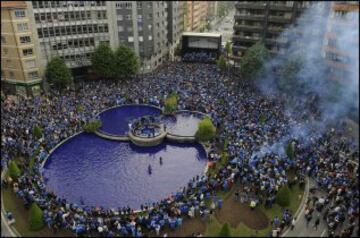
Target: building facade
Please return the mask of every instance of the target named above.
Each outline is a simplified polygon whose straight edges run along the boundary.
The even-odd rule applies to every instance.
[[[42,81],[41,77],[43,73],[40,68],[40,57],[41,55],[36,44],[38,41],[36,32],[34,32],[31,26],[31,17],[25,1],[2,1],[1,4],[1,85],[4,92],[11,94],[19,94],[23,95],[38,94],[40,91],[41,81]]]
[[[205,27],[207,22],[208,6],[208,2],[206,1],[187,1],[186,4],[185,11],[186,11],[185,15],[186,23],[186,28],[185,26],[186,31],[191,31],[198,32],[204,30]]]
[[[322,55],[325,60],[330,78],[332,80],[342,83],[352,83],[350,82],[344,82],[344,79],[355,78],[353,77],[349,77],[349,74],[357,74],[358,79],[359,63],[359,54],[353,50],[358,49],[359,41],[359,1],[346,1],[344,2],[332,2],[331,4],[330,15],[327,22],[324,44]]]
[[[110,24],[112,24],[114,31],[110,34],[113,34],[115,48],[116,47],[121,44],[131,47],[139,57],[140,61],[140,72],[145,73],[151,71],[157,67],[168,58],[168,41],[167,2],[163,1],[117,1],[113,2],[108,2],[110,6]]]
[[[234,33],[232,38],[233,44],[233,58],[238,61],[247,49],[260,40],[264,41],[265,45],[269,50],[270,53],[277,54],[284,54],[286,48],[290,42],[285,36],[281,34],[289,24],[294,23],[304,10],[310,6],[310,2],[306,1],[239,1],[235,4],[236,8],[234,28]]]
[[[184,11],[185,3],[187,2],[179,1],[169,1],[168,3],[167,1],[168,7],[168,34],[169,52],[169,56],[171,60],[174,60],[174,52],[180,41],[182,32],[184,31]]]
[[[97,46],[102,42],[110,43],[110,32],[108,20],[108,11],[107,2],[103,1],[27,1],[29,11],[32,16],[33,25],[32,23],[33,30],[37,32],[41,54],[41,63],[42,67],[46,67],[46,65],[53,57],[58,56],[63,59],[68,67],[73,70],[73,75],[76,77],[85,73],[91,64],[90,59],[92,54]]]

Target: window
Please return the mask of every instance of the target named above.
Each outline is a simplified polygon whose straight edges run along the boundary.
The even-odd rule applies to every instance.
[[[142,15],[138,15],[137,18],[138,22],[142,22]]]
[[[28,60],[26,61],[25,62],[26,68],[32,68],[36,67],[36,61],[34,60]]]
[[[1,43],[6,43],[6,38],[3,36],[1,36]]]
[[[150,41],[152,40],[152,36],[150,34],[148,37],[149,42]]]
[[[118,30],[119,32],[123,32],[124,31],[124,27],[122,26],[118,26]]]
[[[139,36],[139,41],[142,42],[143,42],[143,36]]]
[[[8,49],[7,48],[3,48],[2,46],[4,54],[7,55],[8,53]]]
[[[35,79],[39,78],[38,71],[32,71],[34,72],[30,72],[29,71],[28,76],[30,79]]]
[[[15,16],[18,17],[25,17],[25,11],[23,10],[15,10]]]
[[[20,37],[20,43],[30,43],[31,41],[30,36],[22,36],[24,37]]]
[[[9,71],[9,74],[10,78],[14,78],[14,76],[15,76],[13,71]]]
[[[117,18],[117,20],[122,21],[123,21],[123,15],[118,15]]]
[[[130,32],[132,32],[133,28],[132,30],[132,27],[127,27],[127,31]]]
[[[128,42],[133,42],[134,40],[134,38],[130,36],[128,38]]]
[[[129,3],[125,3],[126,10],[127,9],[131,9],[132,7],[132,3],[131,2]]]
[[[23,54],[24,56],[28,56],[33,54],[33,52],[32,48],[26,48],[28,49],[23,49]]]
[[[142,7],[142,2],[137,2],[137,9],[141,9]]]
[[[132,19],[132,15],[126,15],[126,20],[131,20]]]
[[[12,61],[10,60],[6,60],[7,66],[8,68],[12,68]]]
[[[35,21],[36,23],[40,23],[40,17],[38,13],[36,13],[35,15],[34,13]]]

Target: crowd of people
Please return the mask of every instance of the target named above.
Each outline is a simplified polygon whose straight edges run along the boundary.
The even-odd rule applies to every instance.
[[[201,51],[197,52],[186,52],[183,56],[183,61],[199,62],[206,63],[215,62],[216,58],[216,53],[214,52]]]
[[[16,101],[7,98],[1,105],[2,118],[1,123],[2,140],[1,161],[2,170],[7,167],[9,161],[19,156],[25,158],[24,163],[19,165],[23,175],[11,183],[17,196],[23,199],[26,208],[35,201],[44,212],[44,223],[55,232],[59,229],[71,230],[79,235],[97,234],[105,236],[126,235],[139,237],[150,234],[159,234],[165,230],[181,226],[184,219],[201,216],[205,220],[217,209],[221,209],[223,201],[216,196],[216,192],[228,190],[237,182],[244,188],[246,196],[253,202],[271,207],[277,192],[284,185],[291,186],[294,181],[303,184],[306,176],[315,179],[318,187],[327,192],[323,209],[327,211],[324,222],[328,224],[330,233],[353,235],[356,227],[359,236],[359,227],[353,224],[358,218],[359,213],[358,168],[351,163],[358,160],[358,146],[350,139],[344,136],[344,124],[334,123],[322,131],[310,130],[307,136],[295,136],[293,128],[301,123],[302,114],[307,110],[298,110],[299,115],[285,113],[284,104],[288,98],[279,96],[272,100],[264,96],[251,84],[239,85],[229,79],[212,64],[192,63],[167,63],[152,73],[137,76],[128,81],[90,81],[83,84],[78,84],[76,90],[54,91],[32,98],[19,97]],[[62,140],[80,131],[84,123],[106,108],[127,103],[148,103],[161,107],[169,92],[177,91],[179,110],[194,110],[209,114],[217,128],[218,136],[212,143],[209,158],[215,162],[220,159],[218,145],[225,145],[229,158],[229,163],[210,175],[204,174],[192,178],[187,185],[157,203],[141,205],[141,210],[148,212],[139,214],[134,212],[130,207],[118,208],[90,207],[71,203],[47,190],[41,174],[41,163],[52,148]],[[276,146],[285,138],[293,143],[296,153],[292,160]],[[278,234],[285,228],[282,224],[291,225],[292,215],[287,209],[276,222]],[[43,128],[43,137],[37,140],[31,131],[35,124]],[[36,162],[30,171],[27,159],[36,154]],[[293,171],[295,179],[288,180],[288,171]],[[260,122],[259,115],[264,115],[266,119],[265,123]],[[211,206],[206,205],[207,200],[212,200]]]

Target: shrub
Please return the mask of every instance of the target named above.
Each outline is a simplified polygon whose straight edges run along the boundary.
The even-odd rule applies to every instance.
[[[13,178],[19,178],[17,177],[21,176],[21,171],[17,165],[15,161],[11,160],[13,161],[10,161],[8,170],[9,172],[9,176]]]
[[[41,230],[44,226],[43,219],[43,212],[39,206],[35,203],[32,203],[30,209],[29,214],[30,226],[30,230],[35,231]]]
[[[205,118],[199,122],[198,129],[195,136],[197,140],[203,142],[208,141],[214,138],[216,134],[216,129],[211,120],[209,120],[211,119],[207,117]]]
[[[259,117],[259,122],[263,125],[266,121],[266,116],[263,114],[262,113]]]
[[[219,237],[231,237],[230,231],[230,227],[229,227],[228,223],[225,223],[222,227],[219,233]]]
[[[175,92],[172,92],[165,100],[165,113],[168,114],[169,114],[177,110],[177,96]]]
[[[42,129],[37,125],[35,125],[32,130],[32,133],[33,135],[37,140],[41,138],[42,136]]]
[[[277,192],[276,197],[276,203],[283,207],[286,207],[290,205],[290,191],[287,185],[285,186],[284,186]]]
[[[58,57],[53,57],[47,65],[46,70],[46,76],[49,81],[49,82],[53,84],[59,88],[65,88],[72,85],[73,83],[73,78],[70,70],[67,66],[64,60]]]
[[[294,150],[293,146],[291,142],[289,142],[285,149],[286,154],[289,159],[293,159],[294,157]]]
[[[83,128],[85,132],[89,133],[93,133],[97,130],[102,126],[102,124],[100,120],[92,120],[88,122],[83,125]]]

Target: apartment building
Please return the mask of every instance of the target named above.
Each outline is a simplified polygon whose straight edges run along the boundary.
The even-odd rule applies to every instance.
[[[41,78],[42,73],[39,60],[41,54],[36,46],[37,38],[37,34],[33,30],[31,26],[30,14],[25,1],[2,1],[1,4],[1,85],[2,89],[5,93],[26,95],[37,94],[40,92]]]
[[[359,41],[359,1],[339,1],[331,3],[330,15],[328,19],[327,24],[322,55],[328,68],[328,72],[330,76],[330,79],[342,83],[349,83],[343,81],[346,79],[350,79],[349,74],[358,74],[359,68],[359,54],[352,49],[358,49]]]
[[[92,54],[97,46],[102,42],[110,43],[110,39],[108,19],[108,12],[107,2],[103,1],[27,1],[27,5],[31,16],[33,30],[37,33],[41,55],[41,63],[42,67],[46,67],[46,65],[54,56],[58,56],[64,60],[68,67],[72,69],[74,76],[76,77],[85,73],[91,64],[90,59]]]
[[[167,17],[168,25],[168,34],[169,52],[169,56],[171,60],[174,60],[174,53],[175,49],[179,43],[180,41],[181,35],[184,30],[184,11],[185,3],[187,2],[179,1],[169,1],[168,3],[167,1],[168,13],[168,19]]]
[[[185,7],[186,28],[185,26],[186,31],[200,31],[204,29],[206,25],[208,9],[208,2],[206,1],[186,1],[187,7]]]
[[[296,21],[303,11],[311,5],[311,3],[307,1],[239,1],[235,4],[236,10],[235,17],[233,40],[233,60],[238,61],[248,48],[257,42],[263,40],[270,53],[275,54],[284,54],[286,49],[289,44],[289,40],[285,35],[281,34],[287,26]]]
[[[168,21],[167,2],[163,1],[115,1],[107,3],[111,6],[109,11],[110,17],[110,23],[114,30],[112,33],[114,40],[114,45],[117,46],[121,44],[124,44],[134,49],[135,53],[140,57],[140,72],[145,73],[151,71],[157,67],[168,58]]]

